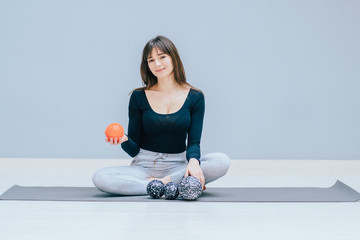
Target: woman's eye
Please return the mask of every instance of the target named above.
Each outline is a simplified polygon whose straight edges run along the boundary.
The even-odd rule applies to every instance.
[[[160,57],[161,59],[166,58],[166,56],[162,56]],[[155,60],[148,60],[149,63]]]

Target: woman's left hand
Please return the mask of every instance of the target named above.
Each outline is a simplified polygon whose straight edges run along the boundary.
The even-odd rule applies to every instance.
[[[205,184],[205,178],[202,170],[200,167],[199,161],[197,159],[193,158],[190,159],[185,172],[185,177],[190,176],[188,175],[195,177],[200,180],[200,181],[202,185],[202,189],[204,190],[206,189]]]

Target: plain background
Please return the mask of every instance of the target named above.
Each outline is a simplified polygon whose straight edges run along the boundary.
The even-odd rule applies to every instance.
[[[120,146],[115,147],[105,143],[105,127],[112,122],[119,122],[127,129],[129,92],[134,88],[142,86],[139,70],[142,50],[147,41],[159,34],[169,37],[175,44],[181,56],[189,83],[203,90],[206,102],[206,111],[201,146],[203,154],[210,152],[225,152],[233,159],[360,159],[360,43],[360,1],[327,1],[323,0],[289,1],[269,1],[265,0],[249,1],[90,1],[82,0],[56,1],[36,0],[28,1],[0,0],[0,158],[129,158]]]

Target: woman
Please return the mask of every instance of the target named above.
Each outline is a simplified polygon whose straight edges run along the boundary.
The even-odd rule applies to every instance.
[[[131,94],[129,105],[129,117],[128,134],[119,139],[104,139],[112,145],[120,144],[124,151],[134,158],[129,166],[108,167],[98,170],[93,177],[93,183],[100,190],[111,194],[130,195],[147,195],[146,187],[151,180],[158,179],[165,184],[169,182],[179,183],[182,177],[191,175],[199,179],[205,191],[205,184],[217,179],[226,173],[230,165],[230,160],[228,156],[222,153],[211,153],[201,157],[200,150],[200,142],[205,108],[204,97],[203,93],[186,82],[185,72],[177,49],[169,39],[163,36],[158,36],[148,41],[143,50],[141,66],[141,76],[145,87],[136,89]]]

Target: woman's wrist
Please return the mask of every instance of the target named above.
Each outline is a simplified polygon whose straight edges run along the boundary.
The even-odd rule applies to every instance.
[[[122,144],[128,141],[128,137],[125,133],[124,135],[121,139],[121,144]]]
[[[194,164],[200,165],[200,164],[199,160],[195,159],[196,158],[191,158],[189,161],[189,163]]]
[[[123,137],[124,138],[124,142],[127,141],[128,141],[128,137],[125,133]]]

